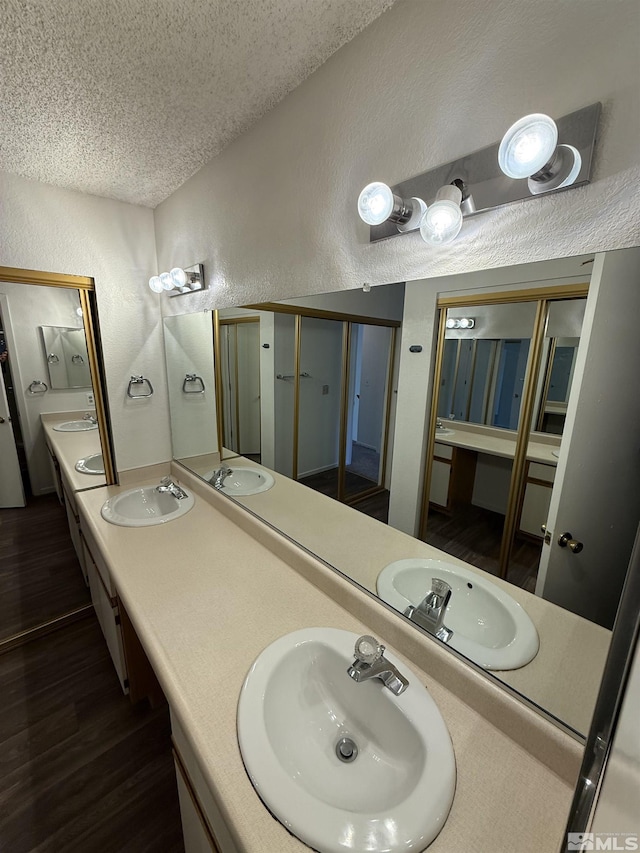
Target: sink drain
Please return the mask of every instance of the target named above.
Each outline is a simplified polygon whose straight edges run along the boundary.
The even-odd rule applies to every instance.
[[[354,761],[358,754],[358,748],[355,742],[351,738],[343,737],[338,742],[336,745],[336,754],[340,761],[346,763],[350,763]]]

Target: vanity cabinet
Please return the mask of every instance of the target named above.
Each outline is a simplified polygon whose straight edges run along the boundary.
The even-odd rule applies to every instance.
[[[89,539],[85,531],[82,531],[82,543],[84,554],[84,559],[93,606],[123,691],[125,695],[129,693],[129,683],[125,656],[119,604],[115,592],[112,588],[108,571]]]
[[[541,525],[545,523],[548,515],[556,469],[555,466],[540,463],[528,462],[526,470],[525,485],[519,517],[519,531],[542,539]]]
[[[525,477],[525,483],[519,517],[518,530],[523,533],[527,533],[532,536],[542,540],[542,531],[540,526],[546,522],[550,504],[556,470],[554,465],[544,465],[539,462],[528,462]]]
[[[85,582],[88,586],[88,577],[80,529],[80,522],[73,491],[62,475],[61,479],[62,501],[65,508],[71,538],[80,566]]]
[[[429,499],[432,506],[445,512],[451,512],[457,504],[471,503],[477,462],[477,452],[465,448],[455,447],[435,442],[434,453]]]
[[[172,739],[185,848],[185,853],[241,853],[207,784],[194,753],[173,710],[171,710],[171,719]]]

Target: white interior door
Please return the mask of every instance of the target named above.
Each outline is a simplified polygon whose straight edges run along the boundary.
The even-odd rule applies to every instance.
[[[640,312],[640,249],[625,249],[596,255],[589,291],[553,491],[546,525],[551,540],[543,548],[536,590],[544,598],[609,628],[613,624],[640,516],[640,395],[638,391],[638,365],[640,361],[640,339],[637,323]],[[558,544],[559,537],[566,532],[584,545],[578,553]]]
[[[19,507],[25,506],[25,500],[19,463],[7,400],[6,390],[2,370],[0,367],[0,508]]]

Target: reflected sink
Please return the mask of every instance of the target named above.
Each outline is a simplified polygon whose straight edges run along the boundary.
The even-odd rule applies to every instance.
[[[223,485],[220,491],[231,496],[247,496],[257,494],[268,490],[273,487],[275,481],[272,475],[265,470],[255,467],[234,467],[231,474],[224,479]],[[212,470],[203,476],[209,482],[214,475],[216,470]]]
[[[69,421],[54,425],[52,428],[54,431],[71,432],[93,430],[97,429],[98,425],[84,419],[82,420],[77,420]]]
[[[77,461],[74,468],[81,473],[92,474],[105,474],[104,463],[102,453],[97,453]]]
[[[408,689],[397,697],[377,679],[356,683],[347,675],[357,635],[339,629],[311,628],[290,633],[266,647],[251,667],[240,694],[237,721],[239,743],[246,770],[261,799],[287,829],[319,853],[422,851],[443,828],[453,800],[456,777],[455,759],[448,729],[433,699],[414,674],[391,654],[384,654],[410,681]],[[338,758],[336,750],[341,738],[349,738],[358,747],[356,757],[347,764]]]
[[[377,577],[377,590],[379,597],[402,613],[410,604],[417,606],[431,588],[432,578],[438,578],[451,585],[452,593],[443,624],[454,632],[447,644],[487,670],[517,669],[529,663],[538,652],[539,640],[535,626],[526,612],[508,593],[479,574],[445,561],[415,558],[397,561],[384,568]]]
[[[101,515],[107,521],[118,526],[141,527],[161,524],[171,521],[184,515],[194,506],[195,501],[193,495],[189,495],[185,498],[179,500],[167,492],[157,492],[157,486],[134,488],[108,499],[102,506]]]
[[[435,434],[435,440],[437,441],[439,437],[446,437],[454,435],[456,431],[446,428],[436,429]]]

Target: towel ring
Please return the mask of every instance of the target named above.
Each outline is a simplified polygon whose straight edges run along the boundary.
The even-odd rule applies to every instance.
[[[29,385],[27,390],[31,395],[44,394],[49,390],[48,386],[45,382],[38,380],[33,380]]]
[[[186,374],[185,378],[183,382],[182,391],[186,394],[205,394],[205,384],[202,378],[194,373],[195,374]],[[194,385],[194,389],[190,391],[189,385]]]
[[[84,364],[84,360],[82,356],[80,354],[76,354],[72,356],[72,363],[77,364]]]
[[[138,376],[132,375],[129,382],[127,392],[127,396],[132,399],[149,397],[153,395],[154,391],[152,384],[148,379],[141,375]],[[136,385],[142,385],[148,387],[148,393],[140,393],[136,394],[132,393],[132,388]]]
[[[49,353],[47,360],[48,364],[58,364],[59,362],[59,357],[54,353]]]

